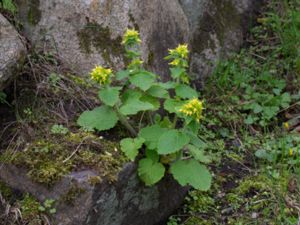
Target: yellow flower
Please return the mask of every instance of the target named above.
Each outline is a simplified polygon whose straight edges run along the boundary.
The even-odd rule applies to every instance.
[[[288,130],[289,128],[289,124],[290,123],[286,122],[283,124],[285,129]]]
[[[173,56],[179,55],[178,56],[183,59],[187,59],[188,57],[188,53],[189,53],[188,49],[188,45],[186,44],[182,44],[178,45],[178,47],[174,49],[169,49],[169,54]]]
[[[109,69],[106,69],[100,66],[96,66],[91,72],[90,75],[92,80],[93,80],[100,84],[100,85],[107,84],[110,82],[109,78],[110,78],[112,74],[112,70],[108,68]]]
[[[293,149],[291,147],[289,150],[289,155],[292,156],[293,156]]]
[[[125,33],[123,37],[122,44],[127,45],[132,45],[140,43],[141,41],[140,37],[139,32],[133,29],[127,29],[127,31]]]
[[[176,67],[177,66],[180,64],[180,59],[177,58],[175,59],[171,62],[169,64]]]
[[[194,98],[182,106],[179,111],[187,116],[189,116],[193,117],[199,122],[202,117],[203,107],[203,102],[196,98]]]

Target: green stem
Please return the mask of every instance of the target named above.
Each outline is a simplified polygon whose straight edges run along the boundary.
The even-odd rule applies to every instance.
[[[137,133],[136,131],[129,122],[125,116],[121,113],[117,107],[115,107],[118,117],[122,125],[124,125],[126,128],[130,133],[133,137],[137,137]]]
[[[176,126],[178,119],[177,115],[174,116],[173,124],[173,128],[176,128]]]

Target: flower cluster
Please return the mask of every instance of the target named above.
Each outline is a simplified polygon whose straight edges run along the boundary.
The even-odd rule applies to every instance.
[[[203,102],[196,98],[194,98],[189,101],[180,108],[179,111],[180,112],[187,116],[193,117],[195,119],[199,122],[202,117],[203,107]]]
[[[140,37],[139,32],[133,29],[128,29],[125,34],[124,34],[122,43],[123,45],[132,46],[140,43],[141,41]]]
[[[101,85],[104,85],[109,83],[110,81],[109,77],[110,78],[112,74],[112,70],[108,68],[109,69],[106,69],[100,66],[97,66],[91,71],[90,76],[91,74],[91,79],[95,81]]]
[[[169,49],[169,55],[165,58],[169,59],[173,59],[172,60],[169,64],[172,66],[176,67],[180,67],[184,68],[188,67],[187,58],[188,60],[188,53],[189,53],[188,49],[188,45],[186,44],[181,44],[183,45],[179,45],[177,48],[173,49]]]
[[[178,47],[174,49],[169,49],[169,54],[177,58],[178,56],[178,58],[187,59],[188,57],[188,53],[189,53],[188,49],[188,45],[186,44],[180,44],[182,45],[178,45]]]

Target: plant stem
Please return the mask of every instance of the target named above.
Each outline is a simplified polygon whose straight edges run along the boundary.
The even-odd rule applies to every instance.
[[[176,126],[178,119],[177,115],[174,116],[173,124],[173,128],[176,128]]]
[[[119,119],[123,126],[124,125],[126,128],[130,133],[133,137],[137,137],[137,133],[136,131],[129,122],[125,116],[121,113],[117,107],[115,107],[115,109],[117,113]]]

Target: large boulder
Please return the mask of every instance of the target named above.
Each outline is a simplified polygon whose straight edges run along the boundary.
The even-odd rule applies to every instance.
[[[0,14],[0,92],[9,82],[9,81],[13,79],[17,65],[24,56],[26,50],[21,39],[19,34],[15,29],[4,16]]]
[[[202,82],[204,78],[211,74],[215,66],[219,60],[228,57],[230,53],[237,51],[242,45],[245,37],[251,26],[258,11],[264,0],[179,0],[189,22],[189,41],[191,48],[191,58],[190,63],[191,73],[196,79],[196,83]]]
[[[154,225],[166,220],[174,210],[180,206],[188,189],[181,187],[170,177],[166,177],[158,184],[152,187],[147,187],[138,179],[135,164],[126,164],[118,179],[115,183],[111,184],[106,181],[97,184],[93,181],[97,177],[97,173],[91,170],[85,170],[72,173],[65,177],[51,188],[48,188],[40,184],[34,182],[27,176],[25,168],[20,168],[7,164],[0,164],[0,179],[7,183],[11,187],[24,192],[30,193],[42,202],[49,198],[57,201],[55,207],[57,212],[53,216],[53,224],[58,225]]]
[[[191,58],[191,70],[197,79],[210,73],[219,58],[226,56],[229,52],[235,50],[242,44],[244,31],[254,11],[262,0],[189,0],[169,1],[153,0],[149,1],[143,0],[74,0],[70,1],[56,0],[17,0],[19,11],[19,16],[24,26],[25,34],[39,50],[56,51],[67,64],[80,74],[84,75],[96,64],[101,64],[118,69],[124,66],[125,62],[123,48],[120,44],[122,36],[127,27],[134,27],[140,31],[143,43],[142,50],[145,64],[166,79],[168,78],[168,70],[167,63],[162,59],[166,56],[168,48],[172,48],[183,42],[189,43],[192,51]]]

